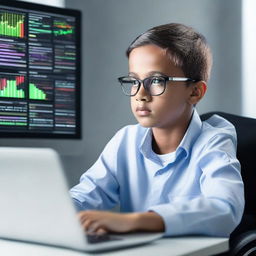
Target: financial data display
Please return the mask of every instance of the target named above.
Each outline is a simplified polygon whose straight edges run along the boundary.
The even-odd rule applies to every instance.
[[[0,136],[17,137],[26,137],[79,138],[81,129],[80,110],[80,37],[81,30],[80,28],[81,16],[79,11],[52,7],[16,1],[0,1]]]

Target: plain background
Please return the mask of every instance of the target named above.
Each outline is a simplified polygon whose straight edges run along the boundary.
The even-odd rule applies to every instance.
[[[42,139],[1,139],[0,146],[52,147],[60,153],[70,187],[77,183],[81,174],[89,168],[96,160],[106,144],[116,131],[125,125],[136,123],[130,110],[129,98],[123,95],[117,81],[117,77],[127,74],[128,70],[127,59],[125,55],[126,48],[137,36],[153,26],[174,22],[182,23],[193,27],[206,36],[212,50],[214,60],[211,78],[208,84],[208,90],[206,96],[197,107],[199,113],[217,110],[241,115],[241,81],[242,77],[241,56],[241,18],[242,13],[241,6],[241,0],[66,0],[66,7],[81,10],[83,16],[82,25],[82,134],[82,140]]]

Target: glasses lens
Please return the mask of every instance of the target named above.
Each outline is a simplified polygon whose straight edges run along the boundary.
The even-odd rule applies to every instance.
[[[159,95],[163,93],[165,89],[165,83],[166,83],[164,78],[162,77],[151,77],[145,80],[145,85],[148,90],[150,93],[150,94],[154,96]]]
[[[132,77],[123,77],[119,79],[120,83],[121,83],[122,89],[124,93],[125,94],[129,96],[132,96],[136,94],[139,88],[139,83],[140,85],[139,81]]]

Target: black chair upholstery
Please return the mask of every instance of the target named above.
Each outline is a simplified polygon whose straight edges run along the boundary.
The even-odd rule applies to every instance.
[[[245,190],[245,208],[243,216],[241,221],[237,228],[233,231],[230,237],[230,252],[225,255],[240,256],[256,256],[256,119],[230,114],[222,112],[210,112],[205,114],[201,115],[201,120],[206,120],[214,114],[217,114],[223,117],[229,121],[235,126],[237,134],[237,156],[241,164],[241,174],[243,179]]]

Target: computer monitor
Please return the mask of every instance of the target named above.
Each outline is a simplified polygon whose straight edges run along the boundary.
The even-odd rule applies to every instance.
[[[0,137],[68,138],[81,138],[81,116],[80,105],[81,85],[81,64],[80,60],[81,52],[81,15],[80,11],[10,0],[0,1]]]

